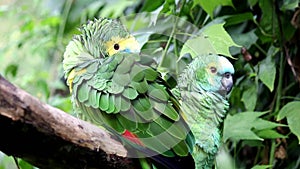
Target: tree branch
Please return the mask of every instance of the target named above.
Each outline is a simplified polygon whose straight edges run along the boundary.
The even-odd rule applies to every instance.
[[[127,151],[120,142],[113,139],[110,134],[100,128],[86,122],[78,119],[60,110],[43,103],[27,93],[11,84],[0,75],[0,131],[2,134],[0,141],[0,150],[9,155],[21,158],[38,167],[43,168],[132,168],[136,168],[132,159],[126,158]]]

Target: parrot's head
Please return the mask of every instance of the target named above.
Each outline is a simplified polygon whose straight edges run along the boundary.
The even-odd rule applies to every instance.
[[[140,50],[138,42],[136,40],[118,20],[109,19],[103,18],[95,19],[83,25],[80,29],[80,34],[74,36],[67,46],[64,55],[63,66],[66,78],[69,85],[71,84],[73,80],[77,75],[85,72],[85,69],[75,71],[74,68],[84,64],[85,63],[95,59],[100,59],[108,57],[118,52],[127,52],[136,53]],[[70,92],[72,90],[70,85]]]
[[[190,69],[185,76],[194,76],[186,79],[193,79],[192,81],[188,82],[182,82],[187,84],[184,85],[189,85],[188,83],[193,84],[190,86],[194,86],[197,89],[203,90],[209,92],[218,93],[224,96],[230,91],[233,85],[233,79],[232,75],[234,74],[234,68],[232,64],[225,57],[214,54],[208,54],[210,55],[205,55],[199,56],[193,60],[189,67],[186,69]]]
[[[225,57],[213,54],[204,57],[202,56],[196,58],[198,61],[200,65],[199,66],[197,70],[196,68],[195,74],[195,78],[197,85],[201,87],[203,90],[212,92],[216,92],[224,96],[225,95],[230,91],[233,85],[233,79],[232,75],[234,74],[234,68],[232,64]]]
[[[101,19],[97,19],[90,21],[80,29],[82,42],[88,51],[93,57],[98,58],[103,58],[108,56],[112,56],[114,54],[119,52],[138,53],[140,49],[139,44],[136,40],[119,20],[113,19],[103,18],[99,18]]]

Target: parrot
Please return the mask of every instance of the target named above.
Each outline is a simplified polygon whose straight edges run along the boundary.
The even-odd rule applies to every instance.
[[[178,78],[178,85],[173,89],[169,86],[156,69],[144,63],[139,52],[140,47],[136,40],[118,20],[104,18],[100,18],[83,25],[80,30],[81,34],[74,36],[67,46],[64,55],[63,65],[65,76],[72,98],[74,109],[85,119],[108,130],[134,149],[142,152],[142,156],[147,156],[157,161],[167,168],[194,168],[201,169],[212,168],[216,154],[221,143],[221,124],[226,115],[229,105],[226,96],[233,84],[232,77],[234,70],[233,66],[225,57],[214,54],[196,57],[185,69]],[[176,157],[187,157],[191,154],[193,158],[193,162],[182,160]],[[130,151],[130,156],[141,157],[136,151]],[[175,157],[175,163],[165,161]],[[161,160],[162,156],[166,157]]]
[[[182,168],[189,165],[194,169],[194,162],[190,154],[192,147],[194,138],[187,125],[181,116],[179,103],[175,97],[171,92],[171,89],[161,76],[159,72],[149,65],[146,64],[139,53],[140,48],[138,43],[121,22],[114,19],[100,18],[88,22],[80,27],[80,34],[74,36],[66,47],[63,58],[63,66],[66,82],[69,87],[74,108],[81,118],[104,128],[120,139],[129,150],[127,156],[141,159],[147,157],[157,162],[156,166],[161,166],[161,168]],[[190,161],[186,163],[183,161]]]
[[[214,166],[215,157],[218,152],[221,142],[222,133],[221,129],[221,125],[226,115],[229,108],[229,104],[225,97],[230,91],[233,85],[234,66],[225,57],[214,54],[208,54],[206,55],[201,55],[196,57],[180,74],[176,88],[172,90],[180,101],[183,117],[189,126],[195,138],[195,142],[193,146],[192,156],[195,162],[195,167],[198,169],[210,169]]]

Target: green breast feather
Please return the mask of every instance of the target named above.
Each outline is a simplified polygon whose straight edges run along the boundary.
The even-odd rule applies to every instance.
[[[212,54],[206,55],[199,56],[192,61],[183,72],[178,80],[178,85],[176,89],[179,96],[178,97],[181,102],[181,106],[185,119],[189,126],[195,138],[194,149],[192,153],[195,163],[197,169],[211,169],[214,163],[215,158],[221,143],[221,124],[226,115],[229,106],[228,102],[225,98],[227,92],[229,92],[232,86],[232,75],[234,71],[233,67],[227,59],[221,56]]]

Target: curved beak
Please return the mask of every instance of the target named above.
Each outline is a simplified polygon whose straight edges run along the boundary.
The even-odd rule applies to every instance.
[[[225,95],[231,91],[233,84],[233,78],[231,73],[226,73],[221,76],[223,76],[221,82],[222,85],[220,91],[222,93]]]

